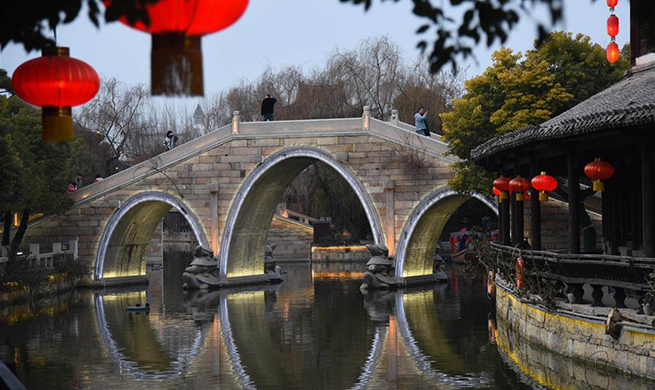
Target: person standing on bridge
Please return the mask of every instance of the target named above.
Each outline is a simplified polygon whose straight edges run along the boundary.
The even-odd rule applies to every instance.
[[[274,119],[274,106],[277,100],[274,98],[269,94],[267,94],[265,99],[263,100],[261,110],[261,115],[263,116],[263,120],[266,121],[273,121]]]
[[[415,113],[415,127],[417,133],[429,137],[430,133],[427,124],[427,113],[424,107],[420,107],[417,113]]]
[[[178,136],[174,135],[172,131],[168,131],[163,143],[167,150],[171,150],[175,147],[178,140]]]

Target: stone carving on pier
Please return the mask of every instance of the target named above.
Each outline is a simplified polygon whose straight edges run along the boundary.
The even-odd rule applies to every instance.
[[[370,260],[366,264],[367,270],[364,274],[363,279],[362,290],[373,289],[390,289],[398,287],[398,280],[391,276],[394,266],[394,262],[388,255],[388,249],[382,244],[367,244],[366,246],[372,256]]]
[[[265,273],[269,278],[273,282],[282,282],[282,274],[286,273],[279,265],[278,267],[275,257],[273,256],[273,252],[277,246],[277,244],[265,245]]]
[[[186,268],[183,274],[184,288],[193,289],[219,288],[218,262],[214,257],[212,251],[204,248],[199,244],[194,251],[194,258],[189,267]]]

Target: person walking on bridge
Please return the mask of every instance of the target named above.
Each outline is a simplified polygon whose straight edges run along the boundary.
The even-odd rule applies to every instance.
[[[274,119],[274,106],[277,100],[274,98],[269,94],[267,94],[265,99],[263,100],[261,110],[261,115],[263,116],[263,120],[266,121],[273,121]]]
[[[430,133],[427,124],[427,113],[424,107],[420,107],[417,113],[415,113],[415,127],[417,133],[429,137]]]
[[[163,142],[163,144],[167,150],[171,150],[175,147],[178,140],[178,138],[172,131],[168,131],[166,136]]]

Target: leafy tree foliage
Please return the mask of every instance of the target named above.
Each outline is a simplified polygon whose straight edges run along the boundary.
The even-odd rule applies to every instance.
[[[553,32],[545,41],[523,55],[504,47],[493,54],[494,63],[481,75],[465,82],[466,91],[463,98],[454,100],[453,111],[442,114],[445,138],[450,144],[450,152],[463,160],[468,160],[472,149],[493,137],[541,123],[559,114],[620,80],[629,66],[625,55],[613,66],[606,61],[605,49],[591,42],[590,38],[580,34],[574,37],[570,33]],[[489,193],[492,175],[486,174],[470,162],[465,161],[455,165],[457,175],[450,183],[457,191],[468,192],[475,190]]]
[[[5,221],[10,220],[13,213],[20,213],[21,217],[20,225],[10,244],[12,255],[16,252],[26,230],[30,215],[37,213],[59,213],[65,211],[72,203],[67,194],[67,182],[72,178],[69,166],[70,150],[69,145],[62,143],[46,143],[42,142],[41,118],[40,111],[31,107],[14,96],[8,97],[0,96],[0,164],[3,189],[0,193],[0,209]],[[3,244],[9,244],[9,231],[5,222],[5,234],[3,234]]]

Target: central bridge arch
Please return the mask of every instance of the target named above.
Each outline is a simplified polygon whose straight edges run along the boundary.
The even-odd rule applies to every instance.
[[[361,182],[350,169],[332,157],[329,153],[310,147],[293,147],[275,153],[258,166],[253,171],[244,181],[236,194],[228,215],[222,238],[219,260],[221,277],[238,277],[264,274],[264,255],[267,233],[277,205],[287,187],[302,171],[315,162],[320,161],[326,164],[340,174],[353,190],[361,203],[370,225],[374,241],[378,243],[384,242],[379,218],[373,203]]]

